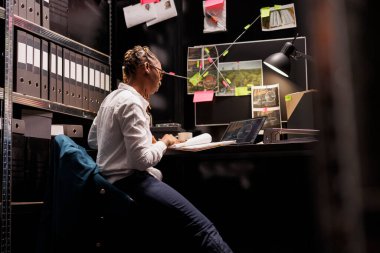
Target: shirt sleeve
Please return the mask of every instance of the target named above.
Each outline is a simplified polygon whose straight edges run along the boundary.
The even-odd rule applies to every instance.
[[[89,131],[88,138],[88,144],[90,148],[94,149],[98,149],[97,134],[97,125],[96,120],[97,122],[97,118],[96,116],[94,120]]]
[[[153,144],[149,125],[149,121],[142,107],[136,104],[132,104],[132,105],[119,109],[120,126],[123,134],[125,147],[127,151],[127,158],[133,167],[134,169],[145,170],[157,164],[161,159],[167,148],[165,144],[161,140]]]

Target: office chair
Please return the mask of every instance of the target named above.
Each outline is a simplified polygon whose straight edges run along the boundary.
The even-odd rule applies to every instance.
[[[52,172],[50,177],[46,200],[41,218],[41,222],[37,252],[87,252],[117,252],[118,249],[124,252],[129,252],[122,247],[127,244],[128,225],[133,218],[134,200],[107,181],[99,172],[98,166],[83,147],[77,144],[69,137],[65,135],[58,135],[53,139],[51,160]],[[120,235],[120,231],[126,232]]]

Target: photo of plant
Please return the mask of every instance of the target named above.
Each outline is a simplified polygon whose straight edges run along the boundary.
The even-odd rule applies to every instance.
[[[235,91],[236,87],[247,87],[247,94],[245,95],[250,95],[252,85],[253,86],[262,86],[263,82],[262,60],[253,60],[251,61],[223,62],[220,62],[218,66],[219,72],[219,77],[218,84],[219,88],[216,96],[234,96],[236,95]]]

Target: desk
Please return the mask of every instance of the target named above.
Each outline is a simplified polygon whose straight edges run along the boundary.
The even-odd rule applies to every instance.
[[[197,152],[189,152],[169,150],[157,166],[163,173],[165,182],[177,189],[215,223],[222,235],[234,251],[241,253],[264,252],[277,252],[308,253],[317,252],[317,239],[315,235],[315,221],[312,176],[314,160],[314,152],[317,142],[310,143],[293,143],[263,144],[236,146],[228,146]]]

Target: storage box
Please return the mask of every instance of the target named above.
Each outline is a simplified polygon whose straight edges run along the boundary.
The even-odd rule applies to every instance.
[[[314,120],[314,115],[315,113],[314,106],[316,98],[315,96],[318,94],[318,90],[308,90],[289,94],[285,96],[286,109],[287,115],[287,128],[306,129],[315,129],[316,127]]]
[[[61,134],[68,135],[66,136],[73,137],[82,138],[83,136],[83,127],[82,125],[78,125],[60,124],[56,124],[51,126],[51,135],[54,136]]]
[[[23,134],[25,133],[25,124],[24,120],[16,119],[12,119],[12,127],[11,129],[12,133]],[[1,117],[0,120],[0,130],[2,130],[3,129],[2,124],[3,121]]]
[[[53,113],[37,110],[35,110],[23,109],[21,118],[25,121],[25,136],[46,139],[50,139],[51,137],[51,133],[50,135]]]

